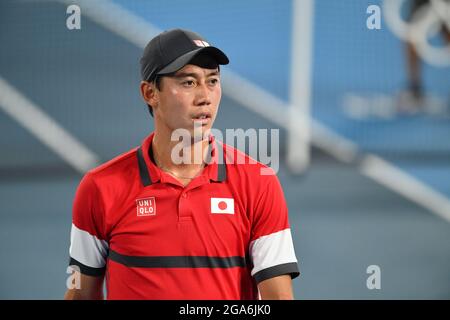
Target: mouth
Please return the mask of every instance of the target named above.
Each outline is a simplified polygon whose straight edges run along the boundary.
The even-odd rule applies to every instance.
[[[192,118],[195,123],[199,123],[203,125],[209,123],[209,122],[211,119],[211,114],[208,112],[203,112],[196,115]]]

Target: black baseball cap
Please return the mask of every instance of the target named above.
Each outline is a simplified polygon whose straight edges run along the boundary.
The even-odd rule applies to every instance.
[[[228,57],[218,48],[210,45],[207,40],[197,33],[188,30],[178,29],[172,29],[163,32],[152,39],[147,45],[144,50],[142,58],[140,59],[142,80],[151,82],[159,75],[169,74],[175,72],[183,67],[200,54],[206,54],[214,59],[218,65],[225,65],[229,63]]]

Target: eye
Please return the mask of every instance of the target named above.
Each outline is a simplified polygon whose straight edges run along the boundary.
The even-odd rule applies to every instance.
[[[182,82],[182,85],[186,87],[191,87],[195,85],[195,82],[192,80],[186,80]]]
[[[219,79],[217,78],[212,78],[209,80],[210,84],[214,85],[218,83],[219,81]]]

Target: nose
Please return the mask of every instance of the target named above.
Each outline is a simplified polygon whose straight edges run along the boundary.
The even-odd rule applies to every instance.
[[[211,102],[209,88],[208,88],[206,83],[202,83],[197,85],[196,92],[195,101],[195,105],[200,106],[209,105]]]

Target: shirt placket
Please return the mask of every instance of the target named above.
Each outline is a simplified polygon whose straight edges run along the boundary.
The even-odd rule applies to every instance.
[[[203,185],[210,182],[205,175],[203,175],[196,178],[187,186],[183,189],[179,197],[178,202],[178,222],[181,223],[188,222],[186,223],[192,222],[194,211],[195,203],[193,203],[192,197],[195,192],[199,192],[199,188]]]

